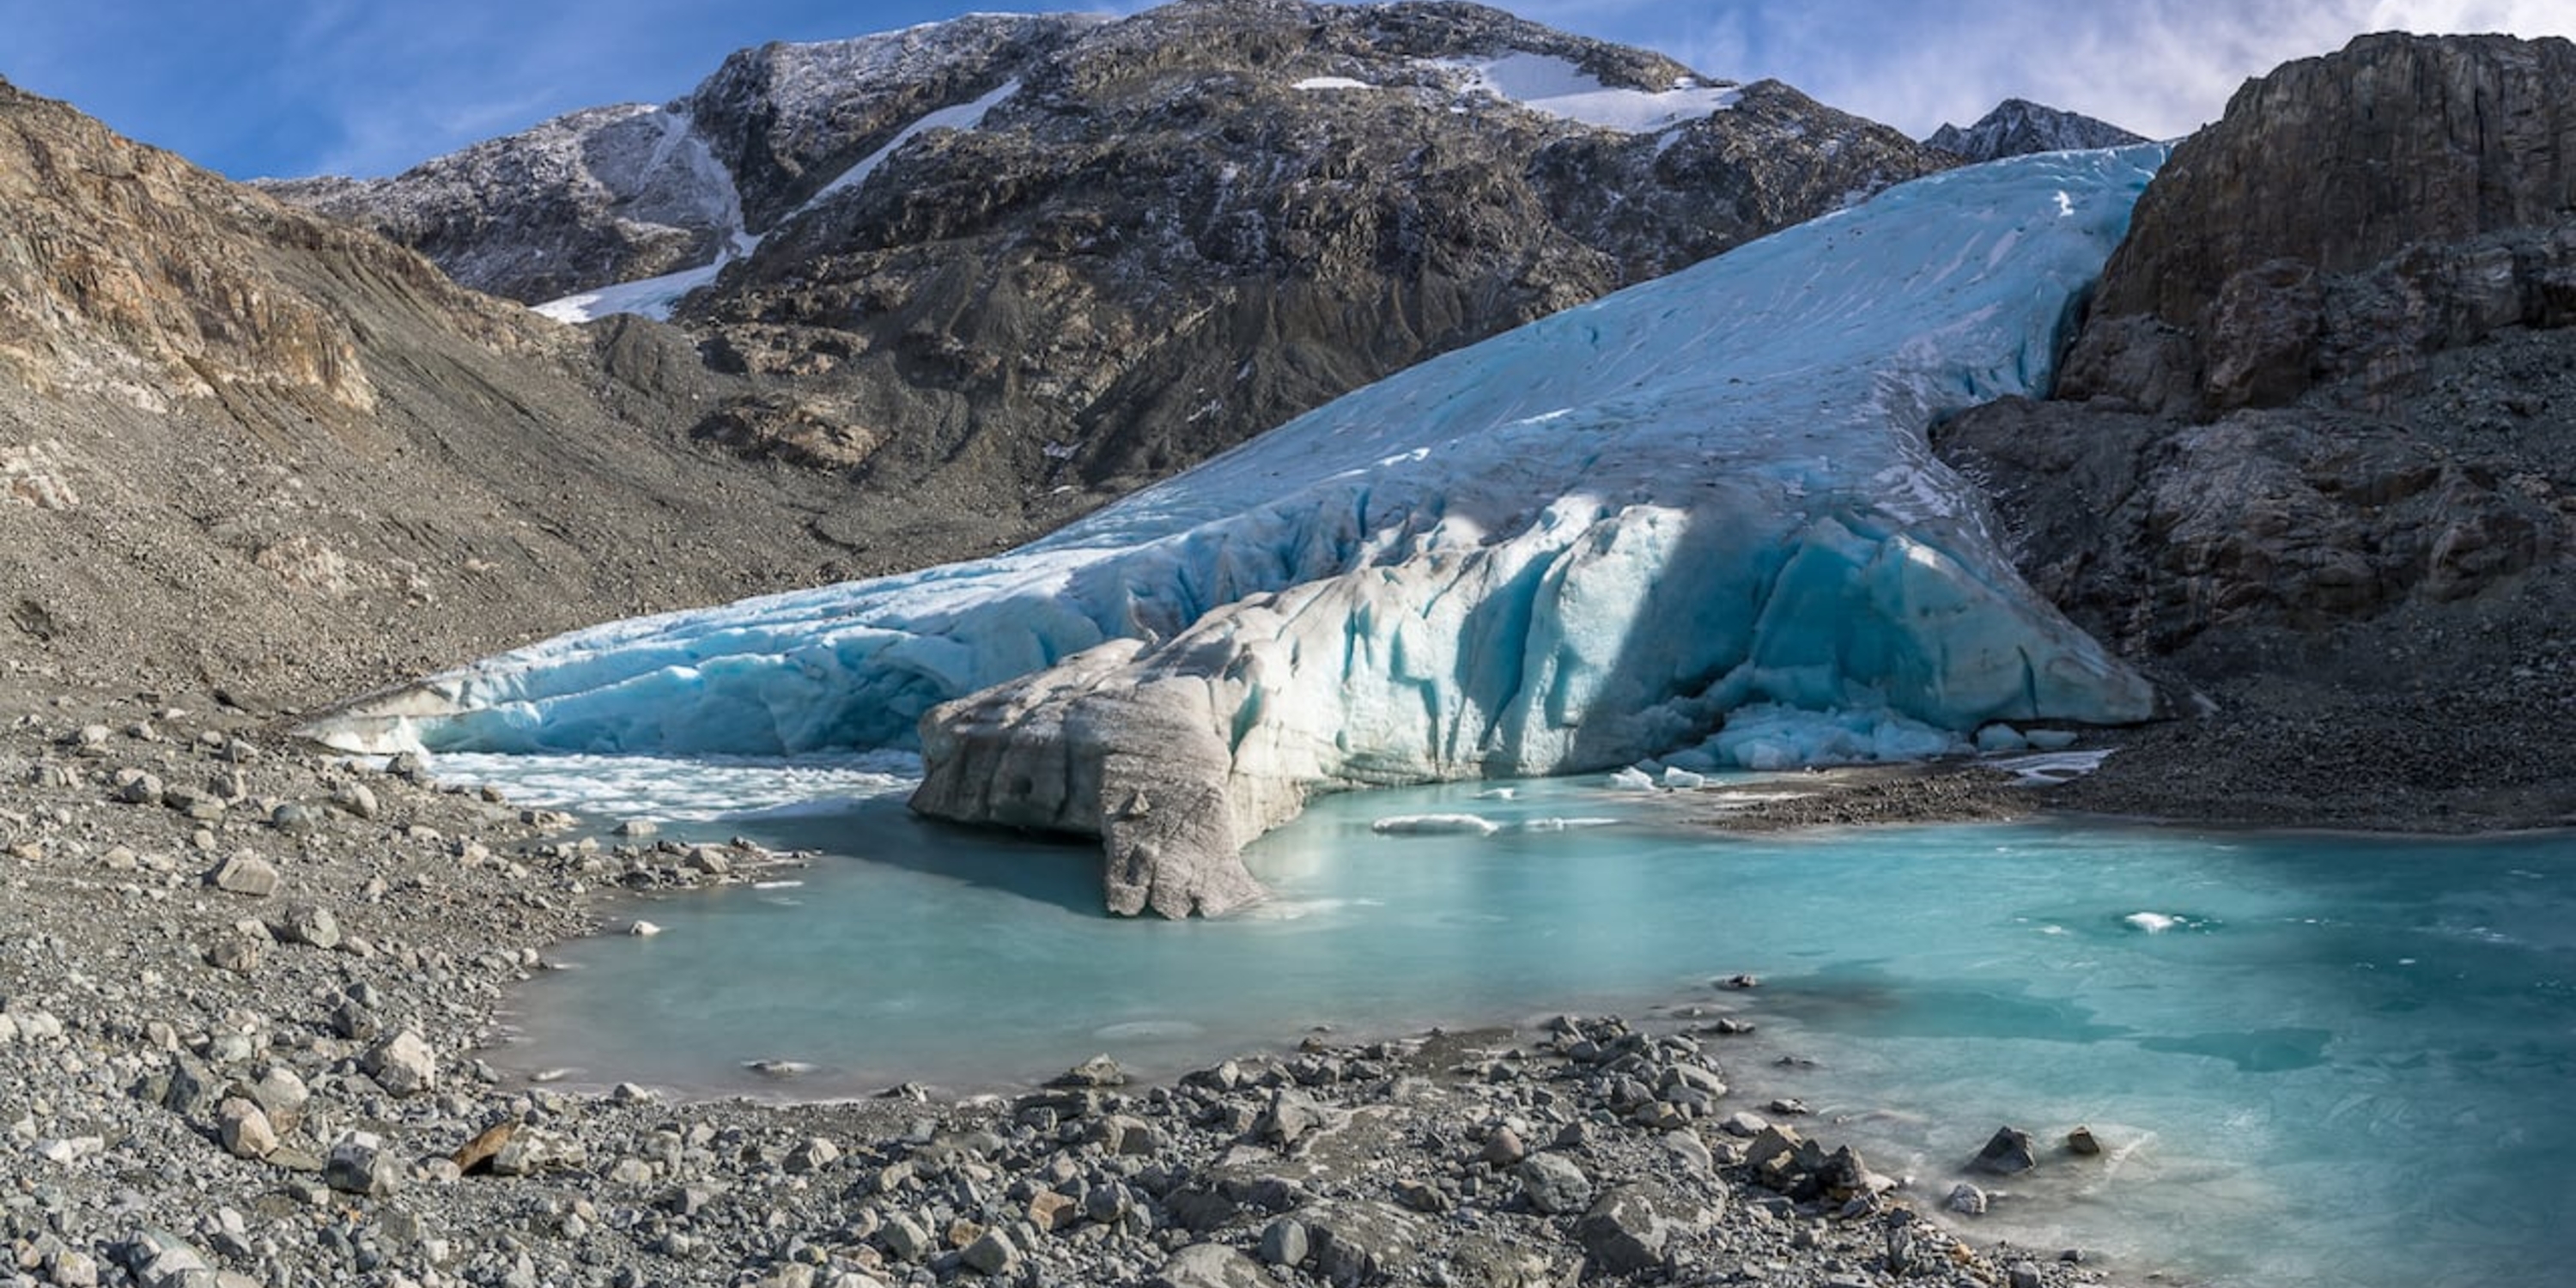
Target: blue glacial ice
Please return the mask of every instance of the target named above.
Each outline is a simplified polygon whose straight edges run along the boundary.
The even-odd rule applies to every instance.
[[[1956,748],[1990,721],[2130,722],[2151,714],[2149,686],[2032,593],[2013,570],[1973,488],[1930,456],[1923,433],[1936,417],[2004,395],[2043,393],[2073,316],[2163,153],[2152,147],[2024,158],[1947,173],[1400,373],[1030,545],[989,559],[590,628],[489,659],[344,709],[321,729],[343,747],[753,754],[921,745],[929,771],[919,806],[946,816],[1104,835],[1113,907],[1211,911],[1252,896],[1249,879],[1192,866],[1291,816],[1310,792],[1362,785],[1587,771],[1675,753],[1695,765],[1916,755]]]

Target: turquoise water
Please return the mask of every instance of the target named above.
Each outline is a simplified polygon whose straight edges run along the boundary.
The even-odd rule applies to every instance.
[[[1688,1006],[1746,1014],[1762,1031],[1719,1049],[1747,1105],[1795,1094],[1885,1172],[1907,1174],[1936,1201],[1994,1127],[2009,1121],[2050,1139],[2083,1122],[2111,1147],[2102,1159],[2059,1157],[2012,1183],[1974,1233],[2253,1285],[2537,1284],[2564,1281],[2576,1239],[2576,838],[2562,835],[2455,842],[2034,824],[1924,827],[1745,839],[1694,828],[1662,797],[1546,782],[1501,802],[1460,786],[1328,799],[1249,855],[1278,897],[1251,915],[1214,923],[1114,922],[1097,914],[1096,850],[961,831],[910,818],[895,795],[851,796],[697,827],[821,852],[790,886],[685,896],[638,907],[666,933],[577,944],[523,999],[521,1065],[709,1091],[746,1090],[746,1060],[810,1062],[798,1094],[858,1094],[909,1079],[966,1090],[1037,1079],[1099,1051],[1148,1071],[1173,1072],[1328,1026],[1352,1038],[1588,1009],[1646,1016]],[[1380,817],[1471,810],[1506,826],[1493,836],[1378,836]],[[1738,971],[1762,977],[1751,992],[1712,986]]]

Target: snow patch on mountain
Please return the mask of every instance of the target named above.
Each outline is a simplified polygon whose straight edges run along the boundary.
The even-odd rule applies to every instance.
[[[707,190],[727,193],[731,202],[712,213],[726,222],[726,239],[714,261],[681,271],[573,294],[533,306],[536,312],[566,323],[581,323],[621,312],[658,320],[667,320],[680,300],[690,292],[713,283],[726,266],[753,253],[763,238],[744,229],[741,201],[729,174],[699,140],[685,135],[699,169],[708,173]],[[864,183],[891,156],[921,134],[936,128],[977,129],[989,111],[1019,90],[1020,82],[1013,79],[972,101],[933,110],[912,123],[877,150],[852,165],[781,222],[787,222]],[[686,114],[671,113],[685,132]]]
[[[980,127],[985,117],[992,109],[1018,92],[1021,83],[1015,79],[1006,82],[974,100],[931,111],[907,126],[885,145],[851,166],[809,199],[797,213],[812,209],[839,193],[853,189],[864,183],[885,161],[918,136],[934,129],[972,130]]]
[[[1516,51],[1494,59],[1421,59],[1416,65],[1447,76],[1461,95],[1485,95],[1507,100],[1545,114],[1628,133],[1652,133],[1732,106],[1741,96],[1737,86],[1682,80],[1663,92],[1609,86],[1564,57]]]

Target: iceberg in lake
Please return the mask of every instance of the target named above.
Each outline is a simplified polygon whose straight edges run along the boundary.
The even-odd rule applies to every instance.
[[[319,730],[346,748],[770,753],[919,744],[927,773],[915,807],[954,819],[1101,835],[1112,908],[1218,912],[1258,894],[1235,851],[1321,790],[1443,779],[1585,772],[1692,748],[1702,761],[1754,747],[1767,765],[1885,746],[1918,753],[1994,720],[2126,723],[2151,714],[2149,686],[2033,594],[2014,571],[1972,487],[1931,456],[1923,432],[1939,416],[2004,395],[2043,393],[2076,311],[2163,152],[2153,147],[2034,156],[1946,173],[1397,374],[1023,548],[986,560],[588,628],[354,704]],[[1738,708],[1760,711],[1759,737],[1717,737]]]

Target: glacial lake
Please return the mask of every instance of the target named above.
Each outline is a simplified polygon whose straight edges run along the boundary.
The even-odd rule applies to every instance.
[[[1248,854],[1276,897],[1248,914],[1213,922],[1120,921],[1099,914],[1095,849],[955,829],[910,817],[892,769],[446,756],[440,773],[616,818],[662,817],[665,834],[817,851],[779,883],[635,903],[665,933],[570,944],[519,1000],[520,1037],[495,1062],[709,1094],[781,1094],[743,1067],[762,1058],[812,1063],[795,1095],[863,1095],[906,1080],[967,1092],[1027,1085],[1097,1052],[1162,1075],[1285,1044],[1320,1026],[1346,1041],[1590,1011],[1666,1020],[1692,1007],[1755,1021],[1755,1036],[1709,1039],[1745,1108],[1796,1095],[1817,1112],[1799,1125],[1851,1144],[1934,1207],[1996,1125],[2027,1127],[2048,1144],[2084,1123],[2109,1147],[2093,1161],[2057,1155],[2027,1177],[1981,1184],[2006,1193],[1967,1232],[2042,1249],[2080,1246],[2131,1272],[2163,1267],[2223,1284],[2384,1287],[2562,1283],[2576,1249],[2576,840],[2564,833],[2459,841],[2040,823],[1911,827],[1746,838],[1691,825],[1685,798],[1609,790],[1601,778],[1520,784],[1506,801],[1479,784],[1330,797]],[[1378,835],[1379,818],[1463,811],[1501,825],[1493,835]],[[1751,991],[1716,986],[1738,972],[1761,978]]]

